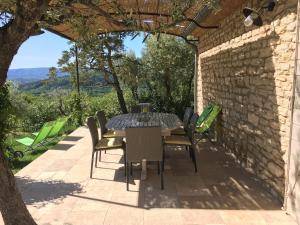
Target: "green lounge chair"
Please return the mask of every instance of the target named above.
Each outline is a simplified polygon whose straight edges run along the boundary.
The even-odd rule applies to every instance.
[[[47,136],[46,139],[53,138],[51,139],[55,139],[60,133],[64,127],[67,122],[69,118],[70,117],[61,117],[63,118],[58,118],[57,120],[53,122],[54,124],[51,130]],[[34,132],[36,133],[31,133],[35,136],[36,136],[40,133],[38,132]]]
[[[23,139],[18,139],[16,140],[17,142],[22,144],[26,146],[28,146],[27,147],[26,151],[33,150],[37,147],[43,144],[41,143],[46,139],[54,124],[52,123],[54,122],[48,122],[44,124],[37,136],[33,139],[29,137],[21,138]]]
[[[196,126],[196,132],[202,134],[209,130],[209,129],[221,111],[221,107],[217,105],[213,105],[212,109],[207,116],[203,121],[201,124],[196,124],[199,126]]]
[[[201,126],[202,124],[210,114],[212,112],[214,105],[209,104],[208,106],[204,108],[203,112],[201,114],[198,118],[196,125],[196,128]]]

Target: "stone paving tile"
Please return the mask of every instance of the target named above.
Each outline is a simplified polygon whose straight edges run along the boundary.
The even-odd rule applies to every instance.
[[[161,209],[157,208],[155,209],[151,209],[144,211],[144,225],[181,225],[183,224],[183,220],[180,211],[176,209]]]
[[[271,211],[263,210],[265,211],[261,211],[260,213],[263,219],[269,224],[276,223],[280,223],[284,224],[285,223],[289,224],[289,223],[293,224],[294,223],[296,224],[293,218],[290,216],[286,214],[282,211],[278,210],[269,210]]]
[[[107,212],[105,211],[98,211],[100,210],[92,211],[87,211],[81,210],[83,211],[74,211],[70,213],[64,221],[63,225],[102,225],[104,222],[105,217]]]
[[[225,224],[232,225],[238,225],[242,224],[253,225],[267,225],[266,221],[264,219],[260,214],[259,211],[253,211],[241,210],[243,211],[235,210],[228,210],[226,211],[220,211],[219,213]]]
[[[206,186],[203,181],[200,177],[181,176],[176,178],[176,184],[177,194],[180,196],[206,196],[208,193]]]
[[[87,128],[83,127],[76,130],[60,144],[73,145],[66,150],[49,150],[32,163],[27,166],[16,175],[18,185],[24,200],[29,210],[38,224],[56,225],[119,225],[131,224],[136,225],[217,225],[297,225],[293,219],[280,210],[281,204],[262,188],[260,184],[249,174],[232,161],[228,156],[206,143],[201,143],[197,155],[199,172],[195,173],[192,163],[187,152],[179,148],[173,149],[169,148],[166,154],[166,164],[164,174],[165,190],[160,190],[160,177],[157,173],[157,166],[149,165],[147,181],[140,181],[140,166],[134,166],[133,175],[130,180],[130,191],[126,191],[126,180],[124,174],[122,150],[110,151],[102,155],[101,161],[94,170],[93,179],[89,178],[91,154],[91,141]],[[0,225],[4,224],[0,216]]]
[[[68,171],[76,164],[77,160],[78,159],[68,159],[62,158],[64,159],[58,159],[49,166],[45,171],[56,172],[56,171],[59,172]]]
[[[183,209],[185,210],[181,210],[181,212],[182,218],[184,223],[193,224],[203,225],[214,224],[225,224],[225,223],[218,210],[213,210],[189,209]]]
[[[143,225],[144,216],[144,212],[143,209],[141,209],[134,207],[122,206],[114,205],[108,209],[103,225]]]

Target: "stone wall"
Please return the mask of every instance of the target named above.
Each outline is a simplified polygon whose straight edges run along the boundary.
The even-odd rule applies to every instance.
[[[199,50],[199,72],[197,80],[197,109],[199,113],[207,103],[211,101],[218,103],[222,106],[221,129],[218,135],[219,142],[224,146],[226,150],[232,152],[238,161],[263,180],[267,188],[283,200],[285,189],[286,169],[288,154],[290,131],[290,98],[292,94],[295,61],[297,0],[283,0],[278,2],[273,12],[267,12],[263,13],[264,26],[247,28],[243,24],[242,8],[237,11],[222,21],[220,29],[207,31],[200,39]],[[257,8],[262,1],[252,1],[246,2],[245,6]]]

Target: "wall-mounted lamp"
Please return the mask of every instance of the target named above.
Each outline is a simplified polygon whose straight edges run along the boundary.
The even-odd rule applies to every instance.
[[[247,7],[243,9],[243,13],[245,17],[244,24],[247,27],[254,25],[257,26],[262,26],[263,24],[263,22],[261,16],[262,11],[265,9],[269,11],[273,11],[275,6],[276,5],[275,0],[269,0],[265,5],[258,10],[257,10]]]

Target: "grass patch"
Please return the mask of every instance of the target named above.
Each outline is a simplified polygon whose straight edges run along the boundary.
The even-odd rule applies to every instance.
[[[20,170],[29,164],[40,156],[44,153],[49,149],[54,146],[60,141],[64,138],[65,135],[58,137],[54,140],[46,143],[41,146],[34,148],[34,151],[26,151],[27,147],[15,141],[17,139],[25,137],[30,137],[34,139],[34,136],[30,133],[19,133],[16,135],[10,135],[7,140],[6,142],[8,146],[11,146],[14,150],[18,151],[22,151],[24,153],[24,157],[23,158],[17,159],[11,162],[11,168],[14,174],[15,174]],[[64,133],[68,134],[77,128],[74,126],[67,126]]]
[[[26,136],[34,138],[29,133],[26,135],[18,137],[14,137],[13,140],[11,138],[10,143],[12,144],[9,144],[14,150],[21,151],[24,153],[24,157],[15,160],[11,162],[11,168],[14,174],[15,174],[20,170],[29,164],[45,152],[52,147],[58,143],[63,137],[64,136],[59,137],[56,141],[52,141],[48,143],[43,144],[43,146],[36,147],[34,150],[35,151],[26,151],[27,149],[27,147],[15,141],[16,139],[21,138]]]

